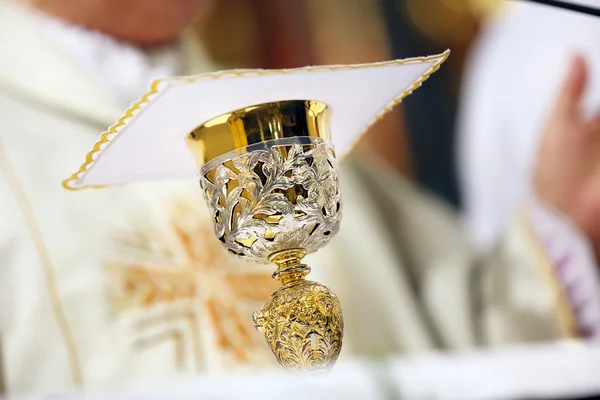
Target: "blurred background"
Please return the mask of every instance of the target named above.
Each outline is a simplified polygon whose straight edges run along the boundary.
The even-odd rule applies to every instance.
[[[426,82],[427,90],[417,91],[402,105],[377,123],[361,145],[367,147],[383,157],[406,176],[442,198],[454,207],[460,208],[461,198],[457,182],[455,156],[455,118],[464,61],[470,45],[476,37],[480,23],[496,9],[500,0],[308,0],[286,1],[260,0],[220,0],[212,3],[211,18],[203,18],[197,29],[212,56],[224,67],[287,68],[318,64],[364,63],[439,53],[450,47],[452,54],[445,66]]]

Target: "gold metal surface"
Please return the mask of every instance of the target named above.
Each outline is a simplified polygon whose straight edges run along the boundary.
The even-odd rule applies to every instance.
[[[305,280],[305,276],[310,272],[310,268],[300,262],[307,250],[295,248],[278,252],[270,256],[269,260],[277,264],[279,269],[272,276],[281,281],[283,286],[273,294],[262,310],[254,313],[253,318],[256,329],[264,333],[268,344],[279,363],[287,370],[299,372],[328,369],[334,365],[341,351],[344,325],[341,306],[337,297],[329,288],[316,282]]]
[[[302,248],[297,248],[293,249],[289,249],[281,251],[271,254],[268,258],[269,261],[276,264],[278,266],[278,270],[282,270],[290,266],[294,266],[299,264],[303,257],[305,257],[307,253],[306,249]],[[277,278],[274,275],[273,278]]]
[[[238,150],[239,154],[243,154],[247,146],[275,139],[281,139],[293,137],[312,137],[321,138],[329,141],[329,114],[327,105],[318,101],[302,100],[292,100],[254,105],[227,113],[214,118],[193,130],[187,137],[188,145],[196,160],[197,165],[201,166],[213,159],[234,150]]]
[[[308,137],[271,140],[267,143],[259,144],[252,151],[247,147],[245,153],[236,156],[237,149],[218,157],[201,166],[199,176],[200,184],[211,214],[215,235],[228,251],[238,257],[259,263],[268,263],[269,256],[283,250],[302,248],[310,254],[325,246],[339,229],[343,209],[335,154],[330,143],[320,138]]]
[[[219,116],[196,129],[188,136],[188,143],[200,170],[199,179],[212,216],[216,236],[227,250],[237,257],[261,263],[273,262],[278,266],[272,277],[282,282],[282,287],[273,294],[262,310],[253,315],[256,328],[264,333],[268,345],[278,361],[284,368],[294,371],[323,370],[334,365],[340,353],[343,333],[343,322],[341,306],[336,296],[326,286],[304,279],[310,271],[309,267],[301,263],[302,257],[323,247],[339,229],[342,212],[336,157],[329,139],[328,112],[326,104],[304,100],[293,100],[256,105]]]

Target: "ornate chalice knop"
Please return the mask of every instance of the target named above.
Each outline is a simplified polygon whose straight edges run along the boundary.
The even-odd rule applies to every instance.
[[[201,187],[212,215],[215,234],[229,252],[238,257],[255,262],[276,264],[277,268],[272,276],[283,284],[271,297],[262,310],[253,315],[255,327],[265,334],[266,341],[280,364],[289,370],[299,371],[325,369],[332,366],[338,358],[342,346],[343,324],[341,306],[335,294],[326,286],[304,279],[311,269],[301,261],[304,256],[323,247],[339,229],[342,211],[336,156],[329,136],[329,109],[324,103],[308,100],[294,100],[260,104],[231,112],[214,118],[195,129],[188,137],[188,144],[197,162]]]

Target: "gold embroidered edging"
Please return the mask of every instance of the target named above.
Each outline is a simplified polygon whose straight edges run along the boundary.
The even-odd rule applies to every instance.
[[[83,388],[84,381],[77,351],[73,338],[58,292],[56,285],[56,278],[54,272],[54,268],[40,229],[38,225],[34,214],[33,207],[24,189],[20,183],[16,170],[10,161],[1,141],[0,142],[0,170],[4,172],[9,185],[13,192],[24,217],[38,254],[39,261],[43,268],[46,285],[50,299],[52,309],[67,351],[69,359],[69,364],[73,381],[76,387]]]
[[[78,170],[62,182],[62,186],[68,190],[79,190],[89,188],[99,188],[107,185],[101,185],[77,186],[79,179],[91,169],[95,160],[103,150],[107,148],[111,142],[119,137],[121,129],[127,125],[127,120],[134,118],[134,113],[142,108],[152,101],[151,97],[158,94],[167,87],[169,83],[181,82],[190,83],[203,79],[216,79],[227,76],[241,76],[253,74],[262,75],[275,75],[293,73],[300,71],[307,72],[330,70],[359,69],[369,67],[381,67],[393,65],[401,65],[413,63],[421,63],[433,60],[437,61],[407,89],[394,99],[379,113],[370,121],[351,144],[347,152],[351,151],[361,137],[370,127],[415,90],[446,61],[450,53],[450,49],[437,55],[404,59],[378,63],[346,65],[316,66],[293,69],[273,70],[252,69],[248,70],[228,70],[187,77],[179,77],[154,80],[150,86],[150,90],[128,108],[120,119],[106,131],[100,137],[93,147],[91,151],[86,154],[84,162]],[[344,154],[339,156],[342,158]]]
[[[524,212],[520,211],[518,216],[519,222],[524,228],[525,233],[531,244],[536,257],[535,264],[550,291],[553,298],[555,317],[560,328],[564,335],[571,339],[580,339],[576,318],[572,309],[571,304],[565,293],[564,289],[557,276],[554,268],[549,257],[536,233],[533,230],[531,222]]]

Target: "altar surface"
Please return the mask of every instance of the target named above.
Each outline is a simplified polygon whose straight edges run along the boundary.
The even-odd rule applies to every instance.
[[[257,372],[242,372],[232,375],[216,375],[185,378],[165,384],[152,384],[115,391],[103,391],[91,392],[84,395],[70,394],[52,396],[53,400],[105,399],[126,400],[250,399],[324,399],[478,399],[585,399],[600,395],[600,345],[586,346],[579,343],[565,342],[560,344],[514,347],[491,351],[476,351],[463,353],[433,354],[415,357],[397,357],[386,360],[340,363],[328,374],[311,377],[299,377],[280,370]],[[32,400],[41,400],[49,397],[26,397]]]

